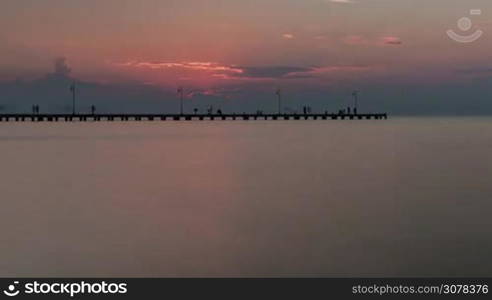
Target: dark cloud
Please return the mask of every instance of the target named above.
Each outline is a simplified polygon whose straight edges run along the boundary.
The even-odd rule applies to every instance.
[[[391,37],[384,37],[383,39],[383,43],[386,45],[394,45],[396,46],[401,45],[404,43],[397,37],[393,37],[389,36]]]
[[[262,67],[252,66],[224,65],[219,63],[211,62],[170,62],[148,61],[128,61],[130,62],[114,63],[112,64],[118,67],[133,68],[143,68],[151,70],[181,69],[186,71],[207,72],[219,77],[225,78],[248,79],[283,78],[293,74],[306,73],[314,70],[314,68],[289,66],[260,66]]]
[[[284,66],[269,66],[267,67],[240,67],[241,70],[243,70],[243,73],[236,75],[239,77],[262,78],[280,78],[285,77],[293,73],[301,73],[308,72],[314,70],[311,68],[302,67]]]
[[[400,45],[403,43],[400,41],[386,41],[385,44],[390,45]]]
[[[68,65],[65,57],[58,57],[60,58],[56,58],[54,62],[54,75],[62,77],[68,77],[71,72],[71,68]]]

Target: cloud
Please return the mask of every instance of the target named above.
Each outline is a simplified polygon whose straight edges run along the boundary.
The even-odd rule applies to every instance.
[[[281,36],[285,39],[289,39],[288,40],[296,38],[295,37],[295,35],[290,33],[285,33]]]
[[[382,43],[386,45],[402,45],[403,43],[400,38],[393,36],[386,36],[381,39]]]
[[[376,68],[372,66],[354,65],[337,65],[335,66],[331,66],[317,67],[311,68],[305,71],[297,72],[292,72],[286,75],[287,78],[312,78],[319,77],[325,74],[336,73],[357,72],[368,71]]]
[[[132,62],[118,63],[114,65],[121,67],[146,69],[151,70],[174,69],[180,69],[184,71],[189,70],[195,71],[197,76],[206,75],[220,80],[253,81],[257,81],[279,79],[312,78],[320,76],[324,74],[336,72],[357,72],[369,70],[371,68],[367,66],[351,65],[343,65],[312,67],[288,66],[249,66],[225,65],[217,63],[203,62],[140,62],[130,61]],[[194,75],[189,75],[185,78],[192,80]]]
[[[62,77],[68,77],[71,72],[71,68],[68,65],[65,57],[59,57],[54,60],[54,75]]]
[[[128,61],[130,62],[118,63],[114,63],[113,65],[124,67],[142,68],[153,69],[165,69],[178,68],[199,71],[217,72],[224,73],[242,73],[241,69],[234,66],[229,66],[223,65],[213,62],[148,62]]]
[[[354,46],[398,46],[403,44],[400,38],[395,36],[385,36],[378,38],[369,38],[359,35],[349,35],[342,38],[342,42],[347,45]]]
[[[152,70],[173,69],[189,70],[208,73],[216,78],[229,79],[253,79],[276,78],[281,78],[291,73],[300,72],[305,72],[310,70],[310,68],[287,66],[273,66],[257,67],[230,65],[226,65],[213,62],[148,62],[128,61],[130,62],[116,63],[112,64],[119,67],[146,69]]]
[[[243,73],[241,73],[240,77],[259,78],[280,78],[285,77],[292,73],[305,72],[312,70],[312,68],[299,67],[287,66],[268,66],[264,67],[242,67]]]

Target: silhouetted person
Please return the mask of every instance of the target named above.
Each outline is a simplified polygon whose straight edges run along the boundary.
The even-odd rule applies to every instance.
[[[307,107],[305,106],[303,106],[303,114],[306,115],[307,113]]]
[[[354,115],[357,115],[358,111],[357,113],[357,108],[354,108]]]
[[[96,108],[93,104],[91,107],[91,111],[92,115],[94,115],[96,111]]]
[[[221,109],[218,109],[217,112],[218,115],[222,115],[222,113]]]
[[[195,108],[193,109],[195,116],[197,114],[198,110],[199,109]]]
[[[347,108],[348,114],[351,114],[351,108],[349,107]]]

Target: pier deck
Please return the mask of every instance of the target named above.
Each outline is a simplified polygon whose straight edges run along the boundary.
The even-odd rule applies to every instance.
[[[91,114],[0,114],[0,122],[57,122],[61,121],[72,122],[76,121],[81,122],[85,122],[90,121],[94,122],[101,121],[188,121],[219,120],[314,120],[382,120],[388,118],[387,113],[376,113],[372,114],[182,114]]]

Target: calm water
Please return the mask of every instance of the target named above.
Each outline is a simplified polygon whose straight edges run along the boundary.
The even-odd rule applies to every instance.
[[[385,121],[215,122],[26,124],[0,123],[0,276],[375,276],[492,276],[492,119],[480,118],[404,118]]]

